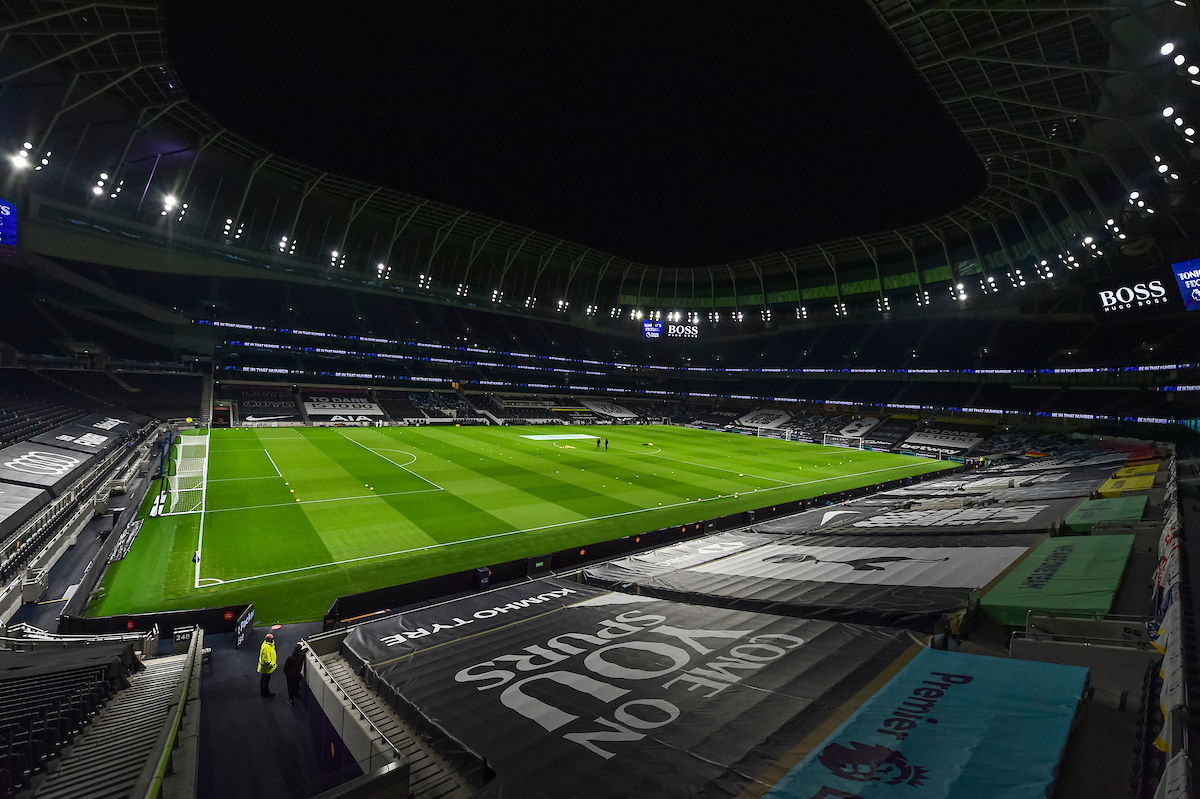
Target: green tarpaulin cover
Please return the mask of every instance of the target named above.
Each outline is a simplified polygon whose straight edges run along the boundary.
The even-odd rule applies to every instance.
[[[1101,617],[1107,613],[1119,585],[1133,542],[1133,535],[1062,537],[1048,539],[1026,558],[982,599],[981,605],[985,613],[999,623],[1011,626],[1024,626],[1028,611],[1061,612]]]
[[[1110,498],[1084,501],[1066,520],[1068,528],[1076,532],[1090,532],[1097,523],[1111,521],[1136,521],[1141,519],[1148,499],[1145,495]]]

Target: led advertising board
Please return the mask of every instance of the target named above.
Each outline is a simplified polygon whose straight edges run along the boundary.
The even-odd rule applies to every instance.
[[[699,326],[694,324],[682,324],[670,323],[665,325],[660,321],[642,321],[643,337],[648,339],[671,338],[699,338]]]
[[[1155,269],[1116,276],[1088,285],[1089,299],[1093,313],[1098,321],[1120,321],[1131,318],[1153,316],[1180,311],[1179,304],[1170,290],[1171,279],[1163,270]],[[1200,271],[1200,261],[1196,267]]]
[[[1200,258],[1172,264],[1172,269],[1185,309],[1189,311],[1200,310]]]
[[[16,247],[16,207],[0,197],[0,257],[14,255]]]

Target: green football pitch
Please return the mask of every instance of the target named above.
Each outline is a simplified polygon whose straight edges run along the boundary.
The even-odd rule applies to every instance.
[[[247,428],[211,431],[207,446],[186,446],[190,459],[204,466],[192,512],[149,515],[161,488],[152,489],[139,512],[145,523],[127,557],[111,565],[102,582],[103,592],[88,612],[100,615],[254,602],[259,624],[319,619],[336,596],[525,557],[892,479],[947,468],[936,460],[665,426],[541,427]],[[596,449],[596,436],[610,440],[608,449]]]

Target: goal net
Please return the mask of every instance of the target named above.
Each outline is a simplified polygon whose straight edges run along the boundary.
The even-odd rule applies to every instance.
[[[844,436],[826,433],[824,435],[822,443],[826,446],[833,446],[858,449],[863,449],[863,439],[859,437]]]
[[[167,494],[163,514],[193,513],[203,509],[204,492],[206,476],[209,436],[205,434],[180,436],[176,455],[174,473],[167,476]]]

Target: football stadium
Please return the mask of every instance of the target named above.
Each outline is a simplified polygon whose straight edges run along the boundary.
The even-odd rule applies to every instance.
[[[683,799],[1184,799],[1195,795],[1200,655],[1188,528],[1200,531],[1200,1],[1194,0],[819,0],[811,2],[392,3],[7,0],[0,5],[0,797],[172,799]]]

